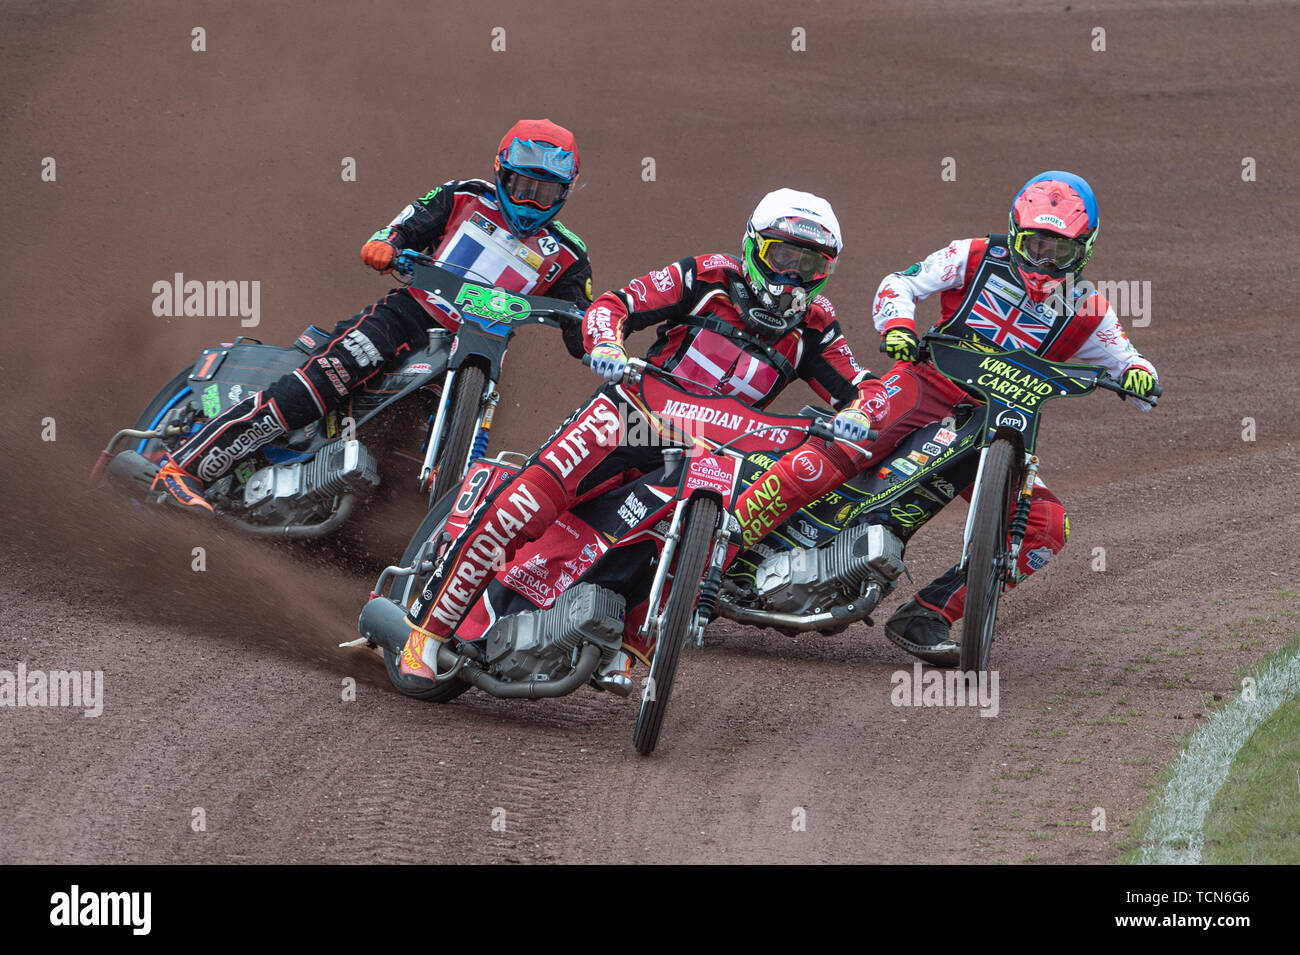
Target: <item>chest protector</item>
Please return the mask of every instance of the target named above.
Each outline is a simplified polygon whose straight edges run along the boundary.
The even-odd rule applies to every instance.
[[[736,328],[718,315],[702,312],[684,317],[681,323],[690,327],[687,340],[677,352],[671,370],[700,382],[712,383],[722,393],[734,396],[756,408],[765,407],[788,384],[799,377],[792,362],[775,347],[754,334]],[[740,276],[728,273],[730,304],[741,313],[753,304]],[[801,335],[802,327],[795,325],[787,334]]]
[[[475,281],[526,294],[532,293],[540,286],[547,287],[576,257],[546,230],[523,241],[512,235],[495,203],[479,200],[466,203],[447,223],[443,238],[433,253],[449,270]]]
[[[969,284],[965,296],[950,317],[938,326],[939,331],[1003,349],[1022,348],[1044,356],[1074,319],[1074,308],[1059,295],[1050,295],[1047,302],[1037,303],[1030,300],[1011,265],[1005,235],[990,235],[988,247]]]

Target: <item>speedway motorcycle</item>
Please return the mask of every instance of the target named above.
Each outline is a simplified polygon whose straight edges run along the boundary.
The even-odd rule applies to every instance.
[[[918,429],[897,446],[889,458],[802,509],[750,551],[754,575],[741,586],[729,584],[717,603],[720,615],[745,624],[773,627],[788,632],[837,631],[853,620],[865,620],[903,572],[902,543],[881,521],[886,516],[906,527],[925,520],[923,509],[905,501],[918,495],[943,505],[968,486],[972,487],[960,562],[968,583],[959,662],[963,673],[988,670],[1000,594],[1013,584],[1039,465],[1036,449],[1042,408],[1051,398],[1084,396],[1099,388],[1156,405],[1160,389],[1150,399],[1130,392],[1095,365],[1049,361],[1024,349],[1006,351],[932,331],[922,341],[922,354],[944,375],[985,402],[960,405],[954,418]],[[773,459],[760,453],[746,463],[748,474],[761,473]],[[872,565],[866,556],[882,546],[897,560]],[[884,534],[888,545],[871,544],[872,535]]]
[[[298,539],[317,538],[338,530],[380,483],[380,471],[419,461],[420,489],[428,491],[431,503],[459,484],[471,461],[485,453],[499,394],[496,390],[508,345],[520,326],[539,323],[559,327],[583,317],[574,304],[549,297],[518,294],[453,273],[428,256],[407,249],[394,257],[394,270],[457,323],[457,331],[431,328],[427,346],[410,354],[351,397],[345,409],[312,422],[259,450],[208,489],[205,495],[218,517],[250,534]],[[310,325],[290,347],[270,346],[246,337],[204,350],[193,365],[180,371],[148,404],[133,427],[118,431],[101,454],[92,473],[92,483],[104,476],[142,503],[163,504],[167,494],[150,488],[164,454],[179,447],[210,420],[251,393],[265,388],[329,346],[329,333]]]
[[[381,646],[390,678],[401,693],[435,702],[447,702],[474,686],[499,697],[534,699],[566,695],[587,684],[627,696],[631,682],[601,684],[592,677],[624,651],[650,665],[633,736],[638,752],[651,754],[660,737],[683,647],[703,644],[704,629],[715,614],[728,552],[741,524],[730,511],[743,487],[740,477],[748,455],[761,451],[780,455],[811,435],[836,442],[829,422],[807,407],[799,417],[760,412],[731,397],[700,393],[700,385],[633,358],[618,393],[627,404],[617,410],[612,399],[604,413],[626,431],[607,440],[661,443],[662,467],[572,508],[496,568],[487,589],[468,612],[453,638],[439,643],[408,614],[428,580],[451,543],[467,525],[481,502],[523,468],[508,454],[474,462],[457,491],[436,503],[411,541],[400,563],[384,569],[359,620],[360,643]],[[400,657],[410,636],[423,633],[436,649],[436,680],[415,683],[400,673]],[[775,512],[782,504],[776,487],[758,498]],[[508,485],[498,501],[510,499]]]

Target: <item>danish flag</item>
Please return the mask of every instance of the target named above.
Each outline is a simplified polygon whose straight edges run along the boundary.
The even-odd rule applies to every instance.
[[[1015,305],[992,293],[989,289],[985,287],[972,305],[966,321],[967,325],[999,347],[1024,348],[1033,350],[1040,346],[1050,330],[1049,325],[1022,311]]]

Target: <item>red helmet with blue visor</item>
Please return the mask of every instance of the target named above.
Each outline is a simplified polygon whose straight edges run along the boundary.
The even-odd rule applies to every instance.
[[[578,176],[579,156],[574,137],[570,131],[546,119],[519,121],[507,132],[500,145],[495,164],[497,196],[503,215],[514,234],[521,239],[538,232],[557,215]]]

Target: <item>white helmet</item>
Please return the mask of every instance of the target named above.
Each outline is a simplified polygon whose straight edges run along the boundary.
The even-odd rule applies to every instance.
[[[784,188],[765,195],[749,219],[742,243],[743,272],[750,290],[763,306],[747,317],[755,329],[767,335],[786,333],[801,321],[813,299],[822,289],[832,272],[843,245],[840,225],[828,201],[810,193]]]

